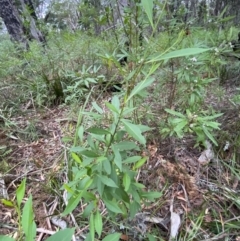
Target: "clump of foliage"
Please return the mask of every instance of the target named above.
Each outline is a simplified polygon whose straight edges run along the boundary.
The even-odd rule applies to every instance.
[[[37,231],[37,227],[34,218],[33,205],[32,200],[32,196],[30,195],[28,199],[24,204],[23,200],[25,195],[26,185],[26,177],[21,183],[17,189],[16,192],[16,201],[12,201],[5,199],[1,199],[1,201],[4,205],[15,209],[18,217],[18,229],[15,235],[14,234],[15,238],[13,238],[6,236],[0,235],[0,240],[11,241],[15,241],[16,239],[21,240],[31,241],[35,240]],[[45,240],[48,241],[55,241],[59,240],[62,236],[64,236],[66,240],[70,240],[74,232],[74,229],[65,229],[63,230],[58,232]]]

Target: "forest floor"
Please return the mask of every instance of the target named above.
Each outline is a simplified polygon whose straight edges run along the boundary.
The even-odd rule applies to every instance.
[[[194,148],[194,140],[191,135],[181,140],[173,138],[162,140],[155,135],[149,134],[148,141],[145,153],[149,158],[147,162],[141,169],[138,176],[138,181],[144,184],[148,190],[155,190],[163,193],[162,197],[149,207],[143,207],[140,211],[141,217],[134,224],[124,223],[124,227],[131,226],[131,230],[119,230],[122,234],[122,240],[141,240],[138,235],[142,237],[147,233],[152,233],[166,241],[170,231],[171,221],[170,206],[182,219],[181,229],[187,236],[188,228],[196,228],[198,224],[197,216],[202,221],[197,233],[199,237],[195,240],[223,240],[227,237],[231,240],[237,240],[240,236],[238,231],[231,233],[225,231],[227,223],[232,219],[238,220],[240,209],[232,200],[240,193],[240,175],[235,173],[239,165],[239,147],[230,147],[225,152],[223,149],[226,141],[222,139],[218,148],[213,147],[214,156],[208,164],[202,166],[198,158],[204,154],[204,148]],[[52,224],[51,216],[62,212],[64,208],[61,186],[66,180],[65,164],[68,160],[67,150],[69,146],[67,140],[73,139],[77,116],[69,113],[69,106],[56,106],[38,110],[30,102],[21,107],[21,115],[11,118],[9,124],[12,128],[0,128],[0,146],[5,148],[0,149],[0,168],[10,200],[16,199],[16,189],[23,178],[27,177],[27,197],[32,193],[35,217],[38,229],[37,240],[45,240],[47,236],[59,228]],[[209,95],[207,103],[220,111],[224,111],[224,117],[220,119],[225,130],[235,135],[240,129],[236,129],[236,122],[239,126],[239,112],[231,112],[231,104],[228,100],[230,96],[236,93],[236,85],[223,85],[224,93],[220,101]],[[16,232],[18,227],[18,221],[16,212],[0,203],[0,234],[8,234]],[[83,237],[89,229],[85,219],[78,229],[78,235]],[[66,216],[65,221],[69,227],[74,226],[72,218]],[[79,213],[81,213],[81,205],[74,214],[77,221],[81,220]],[[220,227],[218,231],[208,228],[213,225]],[[235,160],[235,169],[228,168]],[[106,232],[112,228],[108,226],[105,231]]]

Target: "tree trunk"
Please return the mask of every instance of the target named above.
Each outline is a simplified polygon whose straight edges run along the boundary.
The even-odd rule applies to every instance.
[[[36,40],[39,42],[46,42],[45,39],[45,37],[37,27],[36,23],[37,19],[37,18],[33,4],[31,0],[20,0],[21,6],[22,6],[23,14],[26,18],[27,22],[28,20],[30,24],[29,28],[26,29],[27,35],[29,40],[35,39]]]
[[[3,20],[5,24],[9,34],[10,35],[12,40],[18,42],[22,43],[27,50],[28,45],[26,37],[24,35],[23,26],[19,15],[17,10],[13,4],[11,0],[0,0],[0,16]]]
[[[9,34],[10,35],[12,40],[23,44],[26,49],[28,48],[28,40],[36,39],[39,42],[45,42],[45,37],[37,27],[36,24],[37,17],[31,0],[20,0],[24,16],[26,17],[28,22],[29,22],[29,26],[28,28],[24,27],[18,11],[11,0],[0,0],[0,16],[3,20],[5,24]]]

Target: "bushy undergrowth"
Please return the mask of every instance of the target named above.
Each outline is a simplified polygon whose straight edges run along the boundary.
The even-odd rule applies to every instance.
[[[62,189],[68,192],[69,201],[63,215],[68,214],[74,210],[81,200],[85,205],[84,217],[89,220],[90,226],[89,233],[86,240],[94,240],[95,234],[101,237],[103,228],[103,219],[98,209],[99,202],[103,201],[108,211],[110,220],[120,214],[124,218],[133,217],[140,210],[142,202],[147,205],[155,199],[161,197],[161,192],[147,192],[143,184],[136,181],[138,172],[147,159],[143,155],[146,145],[145,131],[152,129],[162,139],[167,138],[172,139],[193,136],[197,146],[204,145],[207,139],[217,146],[219,142],[220,125],[216,119],[221,116],[221,111],[206,103],[207,97],[215,86],[219,86],[218,78],[230,50],[228,43],[234,34],[232,31],[221,34],[220,38],[208,31],[193,28],[192,33],[186,36],[184,29],[172,33],[164,32],[158,36],[145,39],[143,46],[132,45],[128,53],[129,65],[121,66],[118,62],[120,48],[124,54],[124,47],[113,41],[89,36],[81,32],[72,34],[66,32],[52,34],[48,38],[47,45],[43,47],[34,42],[30,44],[30,49],[26,53],[18,50],[7,40],[1,41],[0,50],[2,57],[0,72],[1,84],[1,92],[10,87],[9,92],[24,103],[31,100],[36,107],[66,104],[81,103],[74,137],[69,152],[68,173],[69,182],[64,184]],[[24,206],[25,210],[21,210],[21,204],[25,189],[25,181],[17,192],[18,201],[4,204],[14,207],[17,211],[19,221],[33,217],[31,198]],[[99,95],[105,95],[102,87],[110,82],[116,83],[121,82],[122,91],[113,96],[110,102],[105,101],[106,111],[95,102],[91,101]],[[186,230],[180,234],[181,240],[194,240],[204,222],[204,213],[198,213],[189,218],[192,222],[192,232]],[[235,162],[240,160],[236,156],[239,143],[239,137],[230,140],[235,149],[232,157]],[[224,190],[223,195],[238,207],[238,202],[236,196],[229,196],[228,191]],[[34,237],[23,224],[19,231],[22,235]],[[220,229],[220,220],[210,222],[213,227],[210,232],[218,232],[214,229]],[[237,168],[232,163],[225,165],[238,177]],[[235,106],[239,106],[239,97],[237,94],[232,100]],[[9,100],[2,96],[6,106],[10,104]],[[118,240],[120,234],[115,234],[114,240]],[[226,222],[227,229],[231,231],[231,226]],[[142,125],[142,123],[149,123],[150,127]],[[73,231],[67,230],[69,237]],[[32,230],[37,227],[32,224]],[[5,122],[4,113],[0,113],[3,117]]]

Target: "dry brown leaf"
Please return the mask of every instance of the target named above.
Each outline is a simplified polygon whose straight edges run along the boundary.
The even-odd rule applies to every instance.
[[[206,150],[203,151],[198,159],[198,162],[202,165],[207,165],[214,157],[214,153],[212,149],[212,146],[210,142],[206,141]]]
[[[177,236],[181,222],[181,220],[180,215],[174,212],[171,212],[171,221],[170,236],[170,240],[174,239]]]
[[[128,235],[124,234],[121,234],[121,235],[120,239],[123,240],[128,241],[129,239]]]
[[[173,203],[174,199],[172,199],[171,202],[170,206],[171,218],[170,216],[171,221],[170,232],[169,241],[173,239],[175,239],[175,238],[177,235],[181,224],[181,220],[180,215],[173,211]]]

